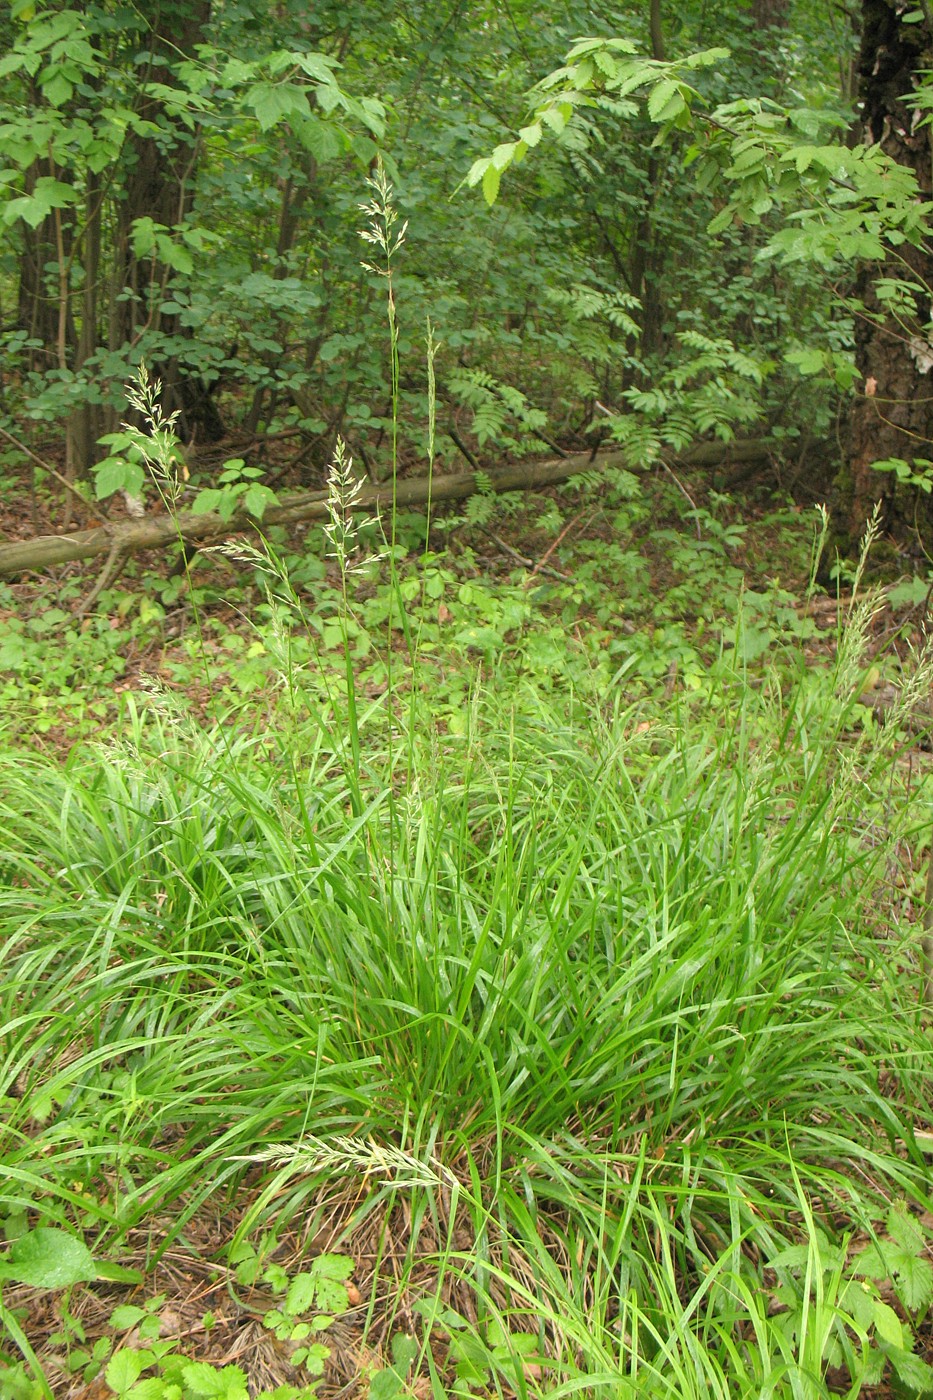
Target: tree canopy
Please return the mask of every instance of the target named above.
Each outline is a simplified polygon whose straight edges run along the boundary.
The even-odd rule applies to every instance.
[[[463,464],[613,442],[638,466],[703,439],[832,437],[848,415],[853,429],[832,469],[851,456],[855,477],[838,477],[852,521],[882,482],[871,462],[904,460],[899,476],[916,475],[928,426],[903,405],[923,397],[895,368],[889,394],[879,373],[879,334],[925,345],[928,166],[927,16],[878,1],[859,12],[832,5],[547,6],[452,3],[442,6],[209,4],[209,0],[171,0],[146,17],[127,5],[14,4],[4,23],[1,216],[8,231],[3,351],[7,432],[57,422],[67,438],[66,477],[93,475],[99,497],[144,488],[121,432],[127,382],[143,362],[162,380],[165,412],[176,412],[196,483],[217,484],[197,469],[197,451],[231,433],[252,441],[293,433],[296,469],[312,483],[342,435],[375,481],[385,474],[390,421],[382,279],[361,258],[358,234],[367,173],[383,161],[406,232],[392,272],[403,370],[398,393],[403,461],[423,469],[427,379],[419,347],[427,320],[436,330],[441,460]],[[884,436],[878,405],[892,398],[906,433]],[[887,56],[882,76],[872,67],[874,49]],[[909,151],[894,136],[910,123]]]

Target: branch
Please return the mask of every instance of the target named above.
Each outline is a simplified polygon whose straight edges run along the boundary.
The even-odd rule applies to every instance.
[[[279,504],[266,509],[261,522],[243,511],[224,521],[218,514],[195,515],[188,511],[104,524],[92,529],[0,545],[0,576],[44,569],[71,561],[164,548],[176,542],[197,545],[240,533],[303,520],[327,520],[328,514],[326,489],[281,497]],[[466,498],[481,491],[505,492],[542,489],[564,482],[577,474],[626,466],[625,454],[617,449],[594,457],[587,451],[564,459],[530,462],[483,472],[479,483],[475,472],[444,476],[408,478],[398,482],[393,493],[392,484],[362,488],[353,509],[364,512],[389,511],[394,497],[399,509],[427,504],[429,497],[435,503]],[[758,442],[735,442],[727,447],[707,442],[683,453],[679,460],[704,465],[717,463],[725,457],[740,460],[746,455],[770,450]]]

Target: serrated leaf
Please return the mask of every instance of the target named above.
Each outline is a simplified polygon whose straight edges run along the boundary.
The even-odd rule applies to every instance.
[[[125,1400],[173,1400],[176,1396],[180,1399],[180,1389],[176,1386],[170,1386],[162,1376],[150,1376],[137,1381],[125,1394]]]
[[[182,245],[175,242],[169,234],[158,234],[156,239],[159,259],[164,265],[189,276],[193,272],[194,266],[193,259],[189,250]]]
[[[775,1270],[788,1269],[805,1269],[809,1256],[809,1247],[805,1245],[793,1245],[782,1251],[769,1261],[769,1267]]]
[[[884,1352],[891,1362],[898,1377],[908,1388],[920,1395],[930,1395],[933,1391],[933,1367],[912,1352],[895,1346],[884,1346]]]
[[[898,1294],[906,1307],[912,1312],[917,1312],[927,1307],[933,1299],[933,1267],[927,1259],[913,1254],[898,1252],[892,1261]]]
[[[307,75],[322,83],[331,84],[335,82],[335,61],[318,52],[306,52],[295,55],[296,62]]]
[[[261,129],[266,132],[280,122],[294,115],[307,118],[311,113],[310,106],[305,92],[296,85],[287,83],[279,84],[262,82],[254,85],[247,93],[247,102],[254,112]]]
[[[516,143],[511,142],[501,144],[495,148],[490,159],[493,166],[500,172],[508,168],[514,159],[516,154]]]
[[[676,83],[670,79],[661,79],[652,89],[648,97],[648,114],[651,121],[660,122],[668,119],[663,114],[667,106],[676,96],[679,100],[679,111],[684,104]]]
[[[324,163],[333,159],[342,154],[345,143],[345,137],[332,123],[323,121],[313,114],[306,117],[293,117],[294,132],[302,146],[312,154],[319,163]]]
[[[332,1254],[321,1254],[314,1259],[311,1268],[314,1275],[319,1277],[341,1282],[349,1278],[353,1272],[354,1264],[352,1259],[346,1255],[330,1253]]]
[[[304,1366],[311,1375],[319,1376],[323,1374],[324,1366],[330,1354],[330,1348],[320,1343],[314,1343],[307,1350],[307,1354],[304,1360]]]
[[[733,209],[728,205],[710,221],[707,227],[707,231],[712,237],[729,227],[733,221]]]
[[[551,128],[558,135],[564,131],[572,113],[572,107],[570,103],[563,103],[558,105],[551,106],[541,112],[540,119],[543,123]]]
[[[918,1255],[923,1251],[926,1241],[923,1229],[903,1204],[895,1203],[889,1211],[887,1218],[887,1231],[901,1248],[908,1253]]]
[[[145,1368],[145,1358],[131,1348],[123,1348],[111,1358],[106,1369],[105,1378],[109,1387],[119,1395],[123,1395],[133,1386]]]
[[[479,184],[483,177],[490,163],[488,157],[484,157],[474,161],[466,178],[467,185],[472,188]]]
[[[247,1400],[247,1382],[245,1374],[238,1366],[227,1366],[220,1370],[206,1362],[194,1362],[183,1366],[182,1373],[186,1388],[198,1396],[209,1397],[222,1397],[226,1400]]]
[[[144,1309],[134,1305],[119,1305],[112,1312],[108,1323],[114,1330],[121,1331],[128,1330],[136,1325],[148,1315]]]
[[[292,1281],[288,1289],[285,1305],[285,1311],[293,1316],[297,1316],[309,1310],[313,1304],[316,1292],[316,1281],[310,1273],[300,1273]]]
[[[487,167],[482,178],[482,185],[483,195],[487,205],[491,207],[496,201],[500,185],[500,172],[491,162]]]

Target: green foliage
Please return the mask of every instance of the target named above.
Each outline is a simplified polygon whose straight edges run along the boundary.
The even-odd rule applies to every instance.
[[[922,1201],[922,1180],[888,1140],[911,1141],[910,1101],[926,1102],[928,1056],[907,1008],[907,950],[890,941],[881,956],[868,911],[887,870],[888,843],[861,840],[861,795],[889,768],[896,728],[852,734],[852,688],[868,614],[855,616],[828,684],[756,685],[721,664],[701,704],[579,706],[570,693],[504,677],[482,637],[465,644],[487,658],[462,699],[457,727],[438,704],[431,648],[421,652],[414,686],[394,681],[413,721],[400,752],[384,700],[360,703],[354,749],[336,671],[322,690],[294,650],[289,685],[254,737],[228,721],[208,730],[149,700],[102,749],[76,750],[67,766],[11,756],[3,783],[2,915],[16,1003],[5,1060],[20,1089],[7,1103],[8,1200],[68,1224],[125,1229],[243,1157],[263,1182],[250,1215],[284,1225],[324,1172],[345,1187],[348,1171],[408,1193],[426,1220],[446,1198],[450,1233],[470,1247],[433,1246],[478,1299],[475,1324],[429,1295],[418,1306],[427,1336],[445,1344],[455,1394],[521,1379],[538,1365],[569,1382],[607,1373],[621,1389],[683,1395],[688,1357],[700,1355],[709,1376],[730,1376],[740,1337],[745,1393],[824,1373],[840,1358],[856,1384],[888,1361],[911,1381],[910,1326],[893,1313],[872,1280],[892,1277],[904,1307],[919,1319],[930,1302],[926,1241],[908,1211],[883,1211],[862,1170],[902,1201]],[[241,1288],[261,1282],[277,1297],[265,1321],[318,1374],[328,1321],[345,1308],[349,1259],[324,1254],[288,1274],[263,1247],[241,1246],[230,1259]],[[112,1325],[140,1328],[139,1345],[93,1354],[77,1340],[75,1366],[96,1369],[119,1396],[241,1394],[243,1375],[185,1360],[134,1303]],[[369,1381],[377,1399],[401,1393],[424,1347],[403,1337]],[[723,502],[697,520],[721,562],[746,546]],[[300,617],[278,583],[269,603],[283,646],[291,646]],[[184,1129],[190,1155],[147,1169],[155,1139]],[[451,1174],[465,1139],[496,1147],[462,1183]],[[78,1045],[88,1025],[106,1025],[106,1047],[55,1059],[61,1036]],[[872,1249],[850,1258],[844,1235],[888,1216]],[[20,891],[37,871],[61,870],[57,886],[36,885],[25,924]],[[114,1198],[74,1192],[75,1177],[120,1182]],[[477,617],[506,636],[525,624],[517,610]],[[879,1065],[897,1065],[904,1105],[883,1095]],[[405,769],[404,802],[388,802],[386,776]],[[447,597],[447,567],[431,559],[423,586],[436,579]],[[35,1137],[47,1144],[41,1178],[30,1169]],[[492,1282],[501,1266],[511,1299],[507,1313]],[[488,604],[461,584],[458,599],[472,611]],[[630,1325],[619,1333],[620,1276]]]
[[[933,478],[931,474],[933,463],[928,459],[917,457],[908,462],[904,459],[894,458],[879,460],[871,464],[873,469],[880,472],[893,473],[899,483],[912,487],[928,495],[933,489]]]
[[[360,1356],[372,1400],[390,1400],[430,1383],[434,1395],[608,1390],[625,1397],[826,1396],[840,1382],[854,1395],[888,1366],[903,1386],[929,1384],[912,1339],[929,1308],[928,1174],[914,1137],[930,1099],[929,1038],[919,1019],[910,910],[890,894],[905,840],[928,821],[929,784],[896,762],[913,695],[930,684],[923,660],[883,727],[859,718],[872,601],[840,615],[835,656],[806,668],[801,649],[816,627],[775,560],[805,579],[810,533],[790,511],[755,524],[731,497],[673,473],[672,459],[701,432],[725,441],[774,412],[780,364],[809,376],[814,399],[845,383],[848,321],[831,322],[802,274],[783,328],[773,286],[755,323],[763,264],[733,217],[765,222],[758,249],[799,256],[772,239],[775,203],[805,190],[863,252],[872,229],[914,235],[883,208],[881,158],[854,157],[854,200],[826,143],[837,118],[722,93],[719,52],[645,62],[632,41],[585,40],[542,92],[532,121],[477,177],[496,196],[502,171],[526,156],[495,207],[452,214],[443,199],[471,145],[499,124],[462,95],[479,83],[508,113],[559,34],[530,7],[438,32],[420,16],[285,6],[270,17],[261,55],[244,56],[246,12],[227,6],[197,60],[174,55],[154,99],[167,152],[205,132],[191,222],[139,211],[126,227],[136,257],[165,279],[143,298],[149,348],[202,374],[235,376],[244,415],[316,437],[342,424],[369,447],[388,436],[394,478],[402,445],[438,438],[432,352],[425,384],[402,358],[416,311],[446,306],[450,340],[436,367],[443,412],[480,447],[528,451],[556,418],[574,441],[593,416],[625,446],[633,470],[594,471],[545,501],[479,495],[431,536],[421,519],[359,520],[353,450],[340,438],[328,475],[328,522],[289,557],[250,545],[211,553],[175,577],[102,589],[95,614],[73,618],[76,581],[29,612],[7,588],[13,695],[33,730],[58,723],[79,679],[104,725],[65,759],[11,746],[0,752],[2,1207],[11,1237],[7,1266],[72,1287],[84,1235],[98,1276],[127,1232],[171,1230],[177,1248],[200,1201],[237,1203],[231,1288],[262,1287],[265,1326],[310,1378],[274,1400],[314,1392],[348,1294],[349,1253],[278,1264],[274,1242],[337,1193],[379,1245],[365,1327],[384,1304],[386,1346]],[[57,1335],[75,1380],[132,1400],[244,1399],[255,1387],[243,1369],[188,1358],[158,1324],[162,1300],[132,1295],[92,1345],[65,1303]],[[354,159],[368,158],[379,113],[338,96],[336,52],[352,84],[370,92],[375,66],[422,159],[399,182],[403,251],[380,170],[365,215],[380,265],[359,270]],[[128,398],[147,427],[106,434],[97,491],[132,490],[144,467],[173,511],[191,490],[171,415],[146,380]],[[128,351],[23,383],[30,411],[92,402]],[[196,509],[262,514],[274,497],[244,456],[195,496]],[[9,1400],[50,1393],[17,1309],[0,1316],[23,1361],[0,1371]],[[690,271],[677,262],[696,229],[721,214],[722,265]],[[104,688],[131,662],[150,672],[114,707]],[[688,227],[672,214],[687,187],[682,156],[701,176]],[[219,239],[202,259],[197,217],[214,208]],[[642,278],[625,251],[647,243],[658,265]],[[678,279],[683,293],[652,312],[652,292]],[[508,541],[491,531],[494,510],[515,520]],[[409,74],[438,68],[422,102]],[[887,304],[903,314],[910,292],[891,286]],[[803,219],[815,263],[830,253]],[[649,140],[604,141],[602,127]]]
[[[0,1279],[44,1289],[62,1289],[97,1276],[91,1254],[82,1241],[60,1230],[39,1227],[16,1237],[5,1257],[0,1257]]]
[[[261,479],[265,474],[263,469],[246,465],[242,458],[225,460],[218,478],[218,486],[214,488],[201,488],[191,506],[192,513],[197,515],[217,512],[224,521],[229,521],[238,510],[244,510],[260,521],[267,507],[277,503],[278,497],[272,489],[262,484]]]

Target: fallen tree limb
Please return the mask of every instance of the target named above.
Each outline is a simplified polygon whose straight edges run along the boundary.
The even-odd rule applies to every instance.
[[[280,497],[280,503],[266,510],[261,522],[241,511],[226,521],[216,514],[195,515],[187,511],[103,524],[87,530],[0,545],[0,577],[105,555],[115,558],[165,546],[178,541],[195,545],[267,526],[327,518],[326,491],[320,490]],[[395,494],[397,507],[404,508],[439,502],[461,499],[489,489],[496,493],[540,489],[563,482],[577,474],[625,465],[623,452],[601,452],[593,459],[587,452],[556,460],[527,462],[482,473],[480,480],[475,472],[453,475],[409,478],[398,481]],[[726,445],[704,444],[680,454],[679,461],[707,464],[711,460],[747,460],[747,453],[768,455],[768,447],[757,440]],[[392,502],[391,486],[364,486],[354,504],[355,511],[387,510]]]

